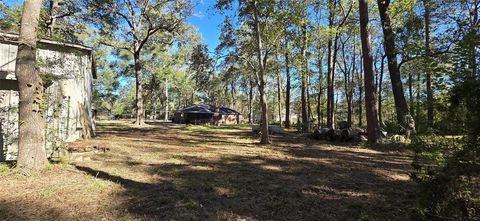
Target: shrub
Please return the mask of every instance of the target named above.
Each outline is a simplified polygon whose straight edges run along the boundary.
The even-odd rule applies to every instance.
[[[479,154],[478,147],[465,139],[455,139],[434,135],[426,135],[424,136],[416,136],[412,141],[411,147],[415,152],[415,156],[412,165],[414,169],[412,176],[413,180],[417,183],[418,199],[418,208],[415,215],[415,219],[422,220],[480,220],[480,173]]]

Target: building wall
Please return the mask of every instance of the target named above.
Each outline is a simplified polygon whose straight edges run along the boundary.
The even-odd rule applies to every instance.
[[[46,44],[39,44],[37,55],[38,64],[41,74],[47,74],[51,80],[43,83],[47,88],[45,91],[46,97],[45,124],[46,146],[47,154],[51,155],[54,151],[54,147],[58,147],[61,142],[67,142],[74,141],[87,134],[93,134],[95,130],[92,114],[91,102],[93,79],[92,59],[91,52],[87,50],[65,46]],[[0,161],[5,160],[16,160],[18,132],[18,91],[9,86],[5,82],[16,85],[15,73],[15,63],[17,48],[15,44],[7,42],[0,42],[0,135]]]

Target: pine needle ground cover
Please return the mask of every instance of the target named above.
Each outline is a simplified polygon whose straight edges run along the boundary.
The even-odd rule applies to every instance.
[[[93,154],[82,160],[53,164],[46,170],[38,174],[25,174],[10,172],[6,169],[0,175],[0,220],[408,220],[415,205],[414,186],[408,175],[411,171],[411,153],[400,151],[372,149],[345,145],[341,146],[310,140],[303,136],[291,132],[273,136],[271,145],[259,145],[257,135],[252,135],[250,127],[240,126],[211,127],[164,124],[152,124],[141,127],[122,122],[111,121],[98,123],[98,136],[84,145],[108,146],[110,151]]]

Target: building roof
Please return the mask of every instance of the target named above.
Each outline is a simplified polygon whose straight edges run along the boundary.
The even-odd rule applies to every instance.
[[[38,42],[42,44],[53,45],[67,47],[74,48],[82,50],[90,51],[90,53],[93,49],[89,47],[79,44],[77,44],[62,42],[46,39],[39,39]],[[17,41],[19,36],[18,34],[8,33],[0,31],[0,40],[14,43],[18,43],[18,41]]]
[[[182,113],[193,113],[210,114],[214,114],[215,112],[215,107],[214,105],[200,104],[196,104],[198,105],[191,106],[178,111]],[[230,108],[229,108],[221,106],[219,108],[219,113],[223,115],[241,115],[243,114],[239,112]]]
[[[69,48],[76,49],[78,50],[87,52],[91,57],[92,61],[92,75],[95,80],[97,77],[95,60],[94,56],[94,52],[92,48],[79,44],[77,44],[62,42],[46,39],[39,39],[38,42],[41,45],[45,45],[56,46],[64,48]],[[17,45],[19,36],[18,34],[8,33],[4,32],[0,30],[0,42],[5,42],[5,43]]]

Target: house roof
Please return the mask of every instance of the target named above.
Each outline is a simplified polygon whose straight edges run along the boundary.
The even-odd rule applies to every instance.
[[[200,104],[196,104],[198,105],[191,106],[183,109],[178,112],[185,113],[193,113],[210,114],[214,114],[215,112],[215,107],[214,105]],[[230,108],[229,108],[221,106],[219,108],[219,113],[223,115],[241,115],[243,114],[239,112]]]

